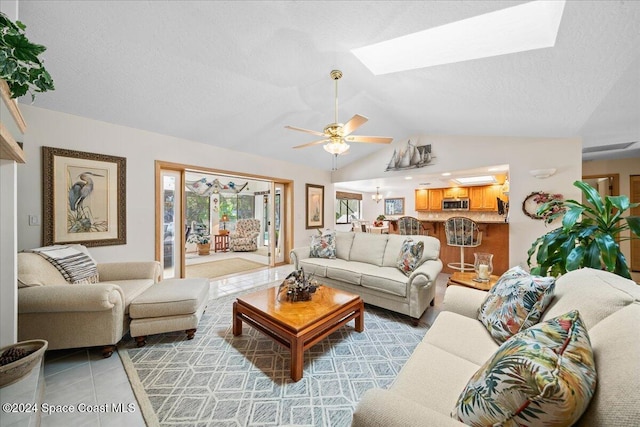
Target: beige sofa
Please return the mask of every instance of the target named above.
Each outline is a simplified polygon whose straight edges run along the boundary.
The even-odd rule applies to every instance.
[[[103,346],[103,355],[109,358],[115,346],[129,329],[128,309],[131,301],[159,280],[161,276],[161,268],[159,262],[130,262],[97,264],[100,283],[91,284],[68,284],[56,268],[38,254],[21,252],[18,256],[18,340],[44,339],[48,341],[50,350],[68,348]]]
[[[415,324],[435,298],[435,281],[442,268],[442,263],[439,258],[440,244],[438,239],[426,236],[406,236],[402,235],[344,232],[336,231],[336,259],[318,258],[310,258],[310,247],[294,248],[290,254],[296,269],[303,267],[306,273],[312,273],[323,284],[358,294],[367,303],[411,316]],[[408,277],[395,266],[404,240],[409,237],[416,241],[424,241],[424,250],[420,264]]]
[[[477,311],[486,294],[478,290],[451,285],[446,291],[443,311],[438,317],[388,390],[372,389],[365,392],[354,413],[353,426],[409,427],[414,426],[464,426],[449,416],[461,392],[472,375],[499,348],[482,324],[476,318]],[[582,426],[614,427],[637,425],[640,419],[640,301],[640,287],[634,282],[601,270],[581,269],[569,273],[557,279],[554,299],[541,320],[547,320],[577,308],[586,325],[594,353],[597,375],[597,386],[595,394],[586,411],[575,425]]]

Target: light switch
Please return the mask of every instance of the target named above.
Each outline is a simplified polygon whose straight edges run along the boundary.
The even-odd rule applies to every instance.
[[[29,226],[37,226],[41,224],[40,215],[28,215],[28,220]]]

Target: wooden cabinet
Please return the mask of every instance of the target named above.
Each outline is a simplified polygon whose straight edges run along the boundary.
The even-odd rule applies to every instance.
[[[469,210],[482,210],[483,201],[484,197],[484,187],[470,187],[470,195]]]
[[[483,201],[483,209],[493,211],[498,211],[498,206],[497,199],[501,193],[501,185],[495,185],[495,184],[486,187],[484,194]]]
[[[470,210],[489,211],[497,211],[498,206],[497,199],[500,195],[501,189],[501,185],[492,185],[488,186],[470,187]]]
[[[447,199],[448,198],[465,198],[469,197],[469,188],[465,187],[452,187],[448,188],[443,189],[443,198]]]
[[[430,211],[441,211],[442,209],[443,189],[429,189],[428,192],[428,205]]]
[[[424,211],[429,210],[428,197],[428,190],[426,189],[416,189],[415,192],[415,210],[418,211]]]

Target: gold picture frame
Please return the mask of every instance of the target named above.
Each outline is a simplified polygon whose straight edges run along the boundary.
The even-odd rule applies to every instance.
[[[126,158],[64,149],[49,147],[42,147],[43,211],[43,245],[78,243],[89,247],[126,244]]]
[[[389,198],[384,200],[384,215],[404,215],[405,207],[405,198]]]
[[[306,229],[316,229],[324,227],[324,186],[311,184],[306,184],[306,219],[305,223]]]

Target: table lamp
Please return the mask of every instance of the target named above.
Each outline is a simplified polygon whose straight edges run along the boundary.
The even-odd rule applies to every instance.
[[[223,230],[221,231],[220,232],[221,235],[227,234],[226,227],[226,222],[230,221],[227,214],[223,214],[221,218],[220,217],[220,222],[221,222],[223,226]]]

